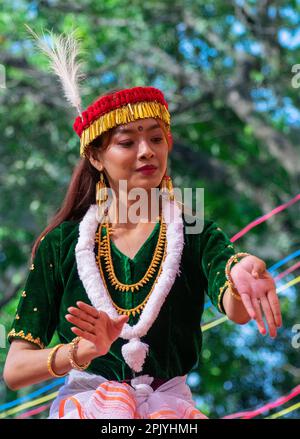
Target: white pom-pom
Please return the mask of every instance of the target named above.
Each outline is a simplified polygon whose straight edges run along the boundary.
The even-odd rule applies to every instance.
[[[142,367],[144,363],[147,354],[150,346],[145,343],[141,342],[139,338],[132,338],[129,342],[123,345],[121,350],[124,358],[126,362],[129,366],[132,369],[136,372],[142,371]]]

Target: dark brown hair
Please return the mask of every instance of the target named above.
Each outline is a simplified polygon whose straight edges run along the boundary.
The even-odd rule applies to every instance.
[[[80,221],[87,211],[91,204],[94,204],[96,199],[96,184],[99,180],[99,172],[90,162],[88,158],[82,157],[74,169],[63,203],[57,212],[50,221],[48,225],[36,239],[32,248],[31,255],[31,262],[32,262],[42,237],[59,225],[64,221]],[[109,145],[113,132],[113,128],[94,140],[89,147],[88,153],[95,157],[100,148],[103,150]],[[169,146],[169,152],[173,148],[167,136],[167,128],[162,120],[157,119],[164,133]],[[123,89],[121,88],[110,90],[110,91],[102,95],[102,97]],[[105,176],[106,185],[109,186],[107,179]]]

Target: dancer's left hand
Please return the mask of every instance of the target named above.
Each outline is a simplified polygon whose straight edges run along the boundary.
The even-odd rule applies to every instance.
[[[270,274],[266,269],[266,265],[264,261],[253,255],[243,257],[236,265],[235,263],[230,272],[234,285],[241,297],[243,305],[251,318],[256,320],[259,331],[264,335],[267,333],[263,317],[262,311],[266,319],[271,337],[276,337],[277,333],[276,328],[282,326],[282,319],[278,297],[276,292],[276,288],[274,280]]]

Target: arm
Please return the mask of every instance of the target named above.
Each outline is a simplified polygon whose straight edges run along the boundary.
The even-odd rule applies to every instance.
[[[242,301],[238,301],[230,292],[228,288],[227,288],[223,296],[222,301],[225,312],[228,318],[229,319],[238,324],[243,324],[241,325],[248,323],[251,319]]]
[[[231,319],[235,321],[240,318],[239,312],[242,312],[245,317],[247,313],[249,318],[256,320],[260,333],[266,335],[266,327],[262,317],[264,313],[269,329],[270,336],[274,338],[277,334],[276,328],[282,326],[282,319],[278,297],[276,293],[276,286],[272,277],[266,269],[266,265],[264,261],[253,255],[249,255],[241,259],[230,271],[231,277],[240,300],[237,299],[227,292],[227,297],[224,297],[224,306],[230,314]],[[240,304],[234,303],[234,301]]]
[[[227,282],[225,271],[226,264],[230,257],[236,253],[233,245],[226,234],[222,230],[215,221],[205,221],[205,226],[200,238],[199,249],[200,247],[200,269],[203,274],[205,290],[210,298],[212,303],[221,313],[226,314],[228,318],[240,324],[248,323],[249,317],[244,308],[229,292],[226,288]],[[234,261],[231,268],[237,263]]]
[[[112,343],[119,337],[124,325],[128,320],[128,316],[124,315],[120,316],[116,319],[111,319],[104,311],[98,311],[93,307],[83,302],[77,302],[77,307],[70,307],[66,319],[75,325],[71,329],[77,336],[82,337],[78,344],[78,349],[75,358],[76,363],[80,365],[87,363],[100,356],[107,354]],[[14,340],[9,351],[6,361],[4,371],[4,379],[8,387],[14,390],[52,378],[54,377],[49,373],[47,361],[50,353],[53,348],[45,349],[41,349],[33,344],[22,340]],[[61,375],[68,373],[72,368],[68,357],[70,346],[69,344],[65,344],[58,349],[52,360],[52,369],[56,374]]]
[[[63,287],[59,275],[60,231],[58,226],[51,231],[41,240],[32,264],[31,264],[23,290],[20,296],[14,319],[7,337],[11,345],[6,360],[4,371],[4,378],[9,388],[16,389],[50,378],[47,368],[47,355],[45,347],[49,345],[58,323],[60,302],[63,292]],[[57,358],[61,357],[60,348],[57,352]]]
[[[229,319],[239,324],[245,324],[251,319],[255,319],[262,334],[266,334],[266,329],[262,317],[261,306],[264,313],[270,329],[270,334],[272,337],[276,336],[276,327],[282,326],[282,320],[280,310],[280,306],[276,292],[275,282],[266,269],[266,264],[260,259],[252,255],[243,258],[238,262],[233,262],[230,272],[233,282],[242,300],[237,300],[231,293],[227,287],[227,280],[225,274],[225,267],[230,257],[236,253],[233,245],[225,233],[212,221],[208,221],[201,236],[200,247],[201,251],[200,256],[201,266],[205,281],[205,288],[214,306],[221,312],[227,315]]]
[[[48,372],[47,361],[49,354],[53,348],[41,349],[32,343],[22,340],[14,340],[11,345],[7,356],[4,368],[3,377],[6,384],[11,390],[15,390],[53,378],[53,376]],[[71,366],[68,358],[68,354],[70,347],[68,343],[58,349],[52,360],[52,369],[56,374],[63,375],[71,370]],[[95,353],[90,343],[83,339],[79,341],[76,356],[77,363],[81,365],[95,358]]]

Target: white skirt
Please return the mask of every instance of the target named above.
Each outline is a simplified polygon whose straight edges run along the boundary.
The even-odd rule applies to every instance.
[[[79,371],[73,369],[69,374],[64,385],[60,389],[56,398],[51,405],[48,419],[209,419],[195,407],[195,403],[192,398],[192,393],[186,382],[187,375],[183,376],[178,376],[169,380],[154,390],[151,385],[153,378],[146,374],[132,379],[130,384],[109,380],[100,375]]]

